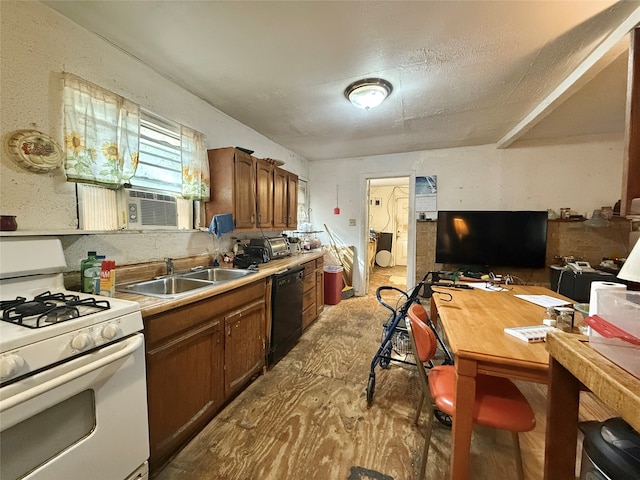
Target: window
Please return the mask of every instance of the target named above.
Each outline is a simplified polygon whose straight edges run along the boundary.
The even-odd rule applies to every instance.
[[[136,205],[127,201],[127,194],[122,187],[156,192],[165,195],[173,195],[178,212],[178,228],[193,228],[193,201],[207,201],[210,196],[210,177],[204,135],[185,126],[180,125],[143,110],[135,103],[64,71],[63,101],[65,150],[65,172],[68,181],[77,183],[79,228],[86,230],[111,230],[127,227],[128,221],[135,218]],[[176,224],[175,216],[171,223],[144,224],[150,228]]]
[[[148,112],[141,111],[140,128],[139,160],[136,172],[131,181],[132,186],[136,187],[156,190],[164,192],[170,192],[180,195],[182,191],[182,170],[180,126],[154,116]]]
[[[297,199],[298,203],[297,210],[297,222],[299,226],[304,223],[309,222],[308,199],[307,181],[300,179],[298,181],[298,195]]]
[[[170,194],[176,196],[177,217],[177,229],[193,229],[193,210],[192,201],[180,197],[183,190],[183,157],[189,146],[183,144],[183,140],[188,137],[181,135],[182,127],[143,110],[140,117],[139,152],[138,166],[135,174],[129,181],[132,188]],[[137,224],[129,225],[128,220],[128,190],[116,191],[79,183],[78,188],[78,198],[80,229],[89,230],[115,230],[119,228],[167,228],[163,220],[156,225],[152,222],[141,227]]]

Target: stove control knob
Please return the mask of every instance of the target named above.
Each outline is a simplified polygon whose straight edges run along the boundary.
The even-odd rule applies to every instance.
[[[75,336],[71,341],[71,347],[76,350],[83,350],[93,345],[93,340],[89,334],[82,332]]]
[[[101,334],[103,338],[107,340],[111,340],[115,338],[122,333],[121,329],[120,328],[117,324],[112,324],[107,325],[102,329]]]
[[[0,377],[3,379],[8,378],[14,375],[21,369],[24,364],[24,359],[16,354],[9,354],[0,358]]]

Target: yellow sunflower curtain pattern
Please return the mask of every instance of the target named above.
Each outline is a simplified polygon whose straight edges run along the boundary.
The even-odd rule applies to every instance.
[[[117,95],[69,73],[64,73],[63,77],[65,159],[65,171],[68,181],[93,184],[112,189],[119,189],[134,176],[138,164],[139,148],[139,133],[140,115],[139,106]]]
[[[203,134],[182,126],[181,131],[182,174],[182,197],[186,199],[204,201],[210,200],[210,175],[205,143],[205,138]]]

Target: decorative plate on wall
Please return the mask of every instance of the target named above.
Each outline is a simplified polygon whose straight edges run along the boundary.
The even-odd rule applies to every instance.
[[[61,166],[63,159],[63,152],[60,146],[49,136],[41,132],[33,130],[18,130],[8,135],[5,143],[6,149],[9,155],[17,164],[26,169],[36,172],[48,172]]]

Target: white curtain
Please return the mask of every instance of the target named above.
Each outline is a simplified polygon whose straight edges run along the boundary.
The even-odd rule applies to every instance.
[[[139,106],[122,97],[84,80],[72,74],[64,73],[64,124],[65,154],[65,171],[68,181],[93,184],[113,189],[119,189],[134,176],[138,164],[139,148],[139,131],[140,117]]]
[[[205,143],[205,138],[203,134],[182,126],[181,131],[182,176],[182,194],[183,198],[192,200],[205,201],[209,200],[210,196],[210,178],[208,161]]]

